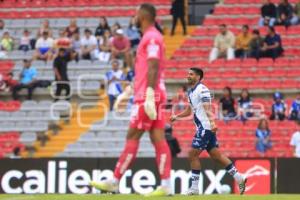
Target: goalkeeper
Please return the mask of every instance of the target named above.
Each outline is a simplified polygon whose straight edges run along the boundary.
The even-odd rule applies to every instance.
[[[165,48],[162,35],[155,27],[156,8],[152,5],[146,3],[141,5],[137,12],[137,24],[140,28],[143,34],[142,39],[137,49],[135,68],[135,78],[133,90],[134,96],[134,102],[129,129],[127,135],[127,140],[123,151],[115,168],[114,175],[112,179],[101,182],[91,182],[90,185],[102,191],[111,192],[118,192],[119,182],[122,176],[129,167],[136,157],[139,145],[139,140],[145,131],[149,132],[150,139],[155,148],[158,170],[161,180],[161,184],[158,188],[148,195],[151,196],[166,196],[171,194],[170,183],[171,157],[170,150],[164,136],[165,120],[164,114],[162,111],[166,101],[166,90],[163,78],[164,78]],[[129,91],[124,93],[124,98],[128,97],[131,92],[129,88]],[[121,100],[117,100],[117,104],[122,101]],[[114,107],[117,108],[118,104]]]

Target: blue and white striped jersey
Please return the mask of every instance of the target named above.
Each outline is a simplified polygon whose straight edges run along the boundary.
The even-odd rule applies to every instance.
[[[200,129],[211,130],[211,125],[208,117],[205,110],[204,111],[203,103],[207,103],[207,102],[211,103],[211,94],[209,90],[205,85],[200,82],[195,86],[195,87],[190,89],[188,92],[189,101],[193,111],[194,115],[194,120],[195,124],[199,130]]]

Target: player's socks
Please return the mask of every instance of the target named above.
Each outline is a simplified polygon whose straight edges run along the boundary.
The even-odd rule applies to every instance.
[[[198,190],[199,184],[199,182],[200,170],[192,170],[191,180],[192,182],[191,188],[196,189]]]
[[[154,143],[154,145],[156,153],[156,160],[160,176],[161,180],[168,179],[170,178],[171,164],[171,155],[169,147],[166,141],[167,140],[164,140]]]
[[[170,178],[166,178],[168,179],[162,179],[161,181],[161,185],[162,187],[166,187],[170,188],[171,184],[171,182]]]
[[[125,147],[119,159],[115,168],[114,175],[114,176],[116,180],[120,180],[122,176],[129,167],[131,163],[135,160],[139,145],[139,140],[127,140],[126,143]]]
[[[242,183],[244,181],[244,177],[239,173],[236,167],[235,167],[233,163],[230,164],[226,167],[225,168],[228,173],[229,174],[235,179],[237,183]]]

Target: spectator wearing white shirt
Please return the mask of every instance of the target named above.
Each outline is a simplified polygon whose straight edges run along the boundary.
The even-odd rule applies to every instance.
[[[41,37],[37,40],[35,48],[36,48],[36,50],[33,59],[36,59],[48,61],[53,59],[53,54],[54,42],[53,38],[49,37],[49,33],[47,32],[43,32],[42,37]]]
[[[111,55],[111,49],[110,42],[112,38],[109,30],[105,30],[103,36],[100,38],[99,43],[99,52],[98,56],[99,60],[105,62],[109,62]]]
[[[31,49],[30,45],[31,47],[30,40],[31,42],[30,33],[26,28],[23,33],[23,37],[22,35],[20,42],[19,50],[22,50],[26,52],[27,51]]]
[[[210,53],[209,60],[209,62],[211,62],[220,57],[225,57],[228,59],[226,60],[234,59],[235,55],[234,55],[235,35],[229,30],[228,30],[226,25],[225,24],[221,24],[219,27],[219,34],[217,34],[214,40],[214,44],[213,48]]]
[[[107,84],[107,93],[109,97],[110,107],[110,112],[111,110],[112,112],[114,103],[117,98],[122,92],[122,88],[121,81],[125,80],[125,76],[122,70],[120,69],[119,68],[119,64],[118,60],[113,60],[112,63],[112,70],[106,72],[105,76],[105,80]]]
[[[294,147],[294,156],[298,158],[300,158],[300,121],[297,121],[297,130],[292,136],[290,143],[290,145]]]
[[[95,59],[95,55],[96,51],[95,51],[97,47],[97,40],[95,36],[93,35],[92,34],[91,30],[85,28],[84,35],[81,39],[81,55],[82,59],[89,59],[93,60]]]

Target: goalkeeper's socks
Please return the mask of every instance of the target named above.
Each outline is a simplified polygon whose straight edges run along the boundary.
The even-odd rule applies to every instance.
[[[170,178],[166,178],[168,179],[162,179],[161,182],[161,186],[164,188],[171,188],[171,182]]]
[[[236,182],[240,183],[244,181],[244,180],[243,176],[239,173],[237,169],[232,162],[231,164],[230,164],[225,168],[228,173],[234,178]]]
[[[198,190],[199,180],[200,170],[193,170],[192,168],[192,172],[191,179],[192,183],[191,188],[193,188]]]
[[[156,160],[161,180],[170,178],[171,164],[171,156],[170,149],[166,141],[167,140],[161,140],[163,141],[155,142],[154,144],[156,155]]]
[[[135,160],[139,145],[139,140],[127,140],[126,143],[125,147],[119,159],[115,168],[114,175],[115,178],[119,180],[120,180],[122,176],[129,167],[131,163]]]

